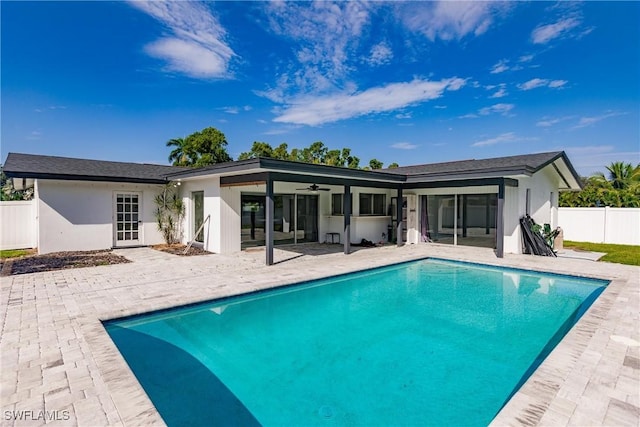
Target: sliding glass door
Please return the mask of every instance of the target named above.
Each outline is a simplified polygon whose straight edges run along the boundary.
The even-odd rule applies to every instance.
[[[274,218],[273,222],[274,238],[274,244],[276,245],[318,241],[318,197],[314,195],[303,195],[279,194],[274,196]],[[241,245],[242,249],[250,247],[265,245],[265,196],[257,194],[241,194]]]
[[[422,209],[426,211],[426,215],[421,215],[422,227],[421,233],[423,241],[428,241],[447,244],[488,247],[495,248],[497,200],[497,194],[461,194],[457,195],[434,195],[420,196],[423,198],[421,203]]]

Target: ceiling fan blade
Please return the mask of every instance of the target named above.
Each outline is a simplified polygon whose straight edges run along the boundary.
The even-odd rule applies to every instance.
[[[319,188],[316,190],[321,191],[330,191],[330,189],[326,188]]]

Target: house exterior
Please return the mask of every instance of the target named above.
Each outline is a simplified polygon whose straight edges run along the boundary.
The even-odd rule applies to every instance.
[[[538,222],[557,226],[558,191],[581,189],[579,178],[564,151],[478,160],[470,160],[369,171],[264,158],[224,163],[196,169],[9,153],[3,171],[19,185],[33,185],[37,207],[38,249],[40,253],[71,250],[88,250],[162,243],[162,238],[156,227],[154,199],[165,183],[171,182],[177,185],[186,207],[183,229],[183,242],[196,241],[213,253],[235,252],[251,246],[266,246],[266,264],[273,263],[273,245],[324,241],[343,244],[345,253],[363,240],[417,244],[439,243],[492,247],[500,258],[505,253],[520,253],[522,248],[519,218],[528,213]]]

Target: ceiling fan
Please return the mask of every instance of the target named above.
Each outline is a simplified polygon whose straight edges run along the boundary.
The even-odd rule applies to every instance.
[[[330,191],[330,189],[328,188],[320,188],[317,184],[313,184],[308,187],[304,188],[299,188],[295,190],[306,190],[311,192],[324,191]]]

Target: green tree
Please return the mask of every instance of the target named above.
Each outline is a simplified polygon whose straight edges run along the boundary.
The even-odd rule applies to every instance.
[[[186,138],[187,155],[193,160],[193,166],[200,167],[231,161],[233,160],[226,150],[228,144],[224,133],[213,127],[208,127],[199,132],[195,132]]]
[[[395,162],[391,163],[388,167],[390,169],[398,168],[399,166],[399,164]]]
[[[174,165],[199,167],[231,161],[232,159],[228,153],[226,148],[228,144],[224,133],[213,127],[209,127],[194,133],[184,139],[180,138],[175,138],[167,142],[166,146],[173,146],[177,147],[169,154],[169,159]]]
[[[606,168],[609,172],[609,179],[602,173],[597,173],[587,178],[582,178],[583,184],[583,189],[578,192],[564,192],[560,194],[559,203],[560,207],[598,207],[602,206],[621,207],[640,207],[640,165],[633,168],[630,164],[622,162],[614,162]]]
[[[638,165],[634,168],[631,163],[618,162],[614,162],[605,168],[609,171],[609,180],[614,188],[620,190],[628,188],[632,185],[634,180],[637,181],[640,177],[640,165]]]
[[[31,200],[34,193],[33,188],[22,190],[16,190],[13,186],[13,181],[7,178],[3,171],[2,165],[0,165],[0,201],[8,201]]]
[[[348,158],[348,162],[347,167],[351,169],[359,169],[360,166],[359,165],[360,160],[359,157],[355,156],[349,156]]]
[[[174,138],[166,142],[166,147],[175,147],[170,153],[168,159],[175,166],[190,166],[191,162],[187,155],[185,145],[185,139],[181,138]]]
[[[324,145],[324,143],[320,141],[317,141],[312,143],[309,147],[308,151],[310,159],[310,163],[325,164],[326,160],[326,156],[329,149]]]
[[[250,151],[241,153],[237,160],[243,160],[261,157],[268,158],[276,157],[275,156],[274,150],[271,145],[265,142],[254,141]]]
[[[288,146],[286,143],[281,143],[280,145],[276,147],[273,151],[273,157],[277,159],[283,160],[287,160],[289,159]]]
[[[369,163],[369,167],[373,170],[380,169],[383,167],[383,162],[380,161],[374,158],[375,159],[371,159]]]

